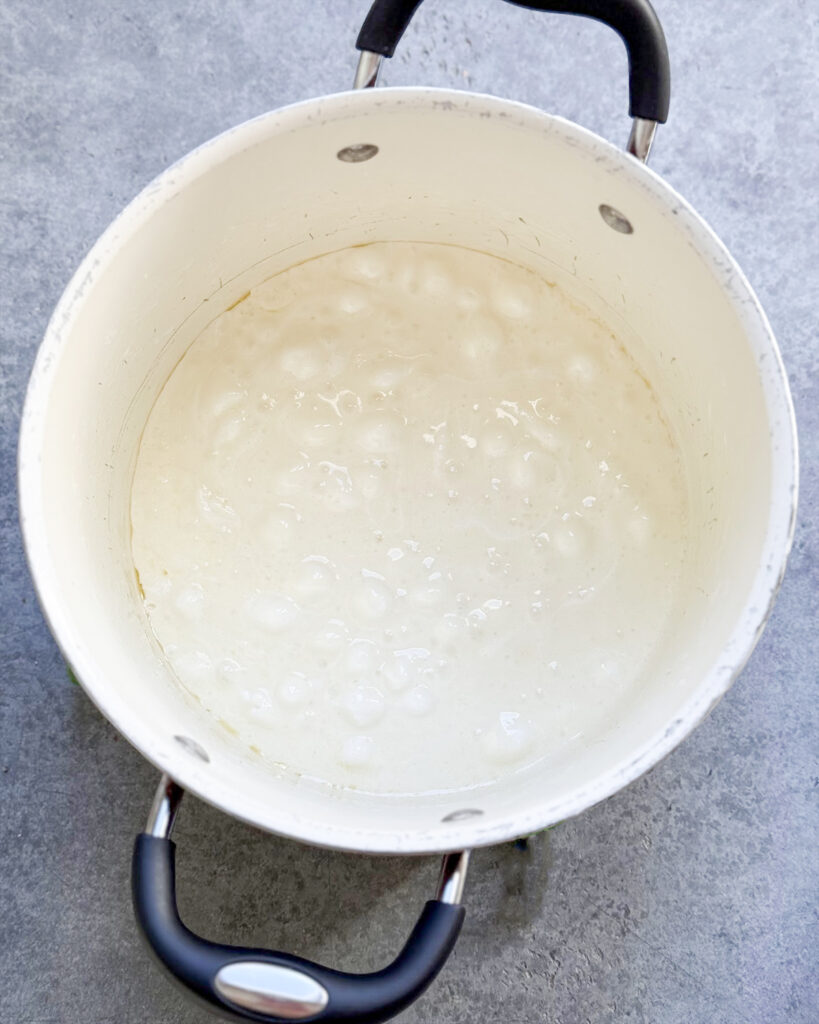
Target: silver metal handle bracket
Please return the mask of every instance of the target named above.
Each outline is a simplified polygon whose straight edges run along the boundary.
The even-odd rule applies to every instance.
[[[658,123],[653,120],[635,117],[632,122],[631,130],[626,148],[627,152],[646,164],[652,146]],[[381,54],[367,50],[361,50],[353,85],[353,89],[357,90],[376,87],[384,59]]]
[[[185,791],[166,774],[163,774],[156,791],[145,828],[145,833],[155,838],[170,839],[179,806]]]
[[[176,816],[185,791],[168,774],[163,774],[158,785],[146,824],[145,833],[155,838],[170,839]],[[452,905],[459,905],[462,901],[469,859],[469,850],[446,853],[443,857],[436,895],[438,901]]]
[[[440,902],[452,905],[457,905],[461,903],[465,884],[469,858],[469,851],[447,853],[443,858],[436,898]]]
[[[632,155],[642,162],[646,164],[650,152],[658,124],[656,121],[635,117],[632,122],[632,126],[626,149],[628,153]]]
[[[361,50],[353,85],[355,90],[375,87],[384,59],[382,55],[371,51]]]

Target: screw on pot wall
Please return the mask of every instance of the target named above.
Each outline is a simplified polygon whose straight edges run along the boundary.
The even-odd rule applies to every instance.
[[[482,810],[474,809],[463,809],[451,812],[442,818],[441,821],[446,823],[459,821],[482,815],[484,813]]]
[[[634,229],[630,221],[624,215],[614,208],[606,204],[600,204],[598,208],[600,214],[606,224],[614,230],[624,234],[632,234]]]
[[[373,144],[360,143],[348,146],[343,148],[336,153],[337,157],[340,161],[350,163],[355,163],[367,161],[376,155],[379,151],[379,147]]]
[[[210,762],[209,756],[202,746],[192,739],[188,737],[180,735],[174,735],[175,741],[189,753],[195,757],[206,763]]]

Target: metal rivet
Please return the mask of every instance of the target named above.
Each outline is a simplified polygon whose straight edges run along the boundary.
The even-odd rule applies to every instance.
[[[379,147],[373,144],[368,144],[362,143],[348,146],[343,148],[336,153],[337,157],[341,162],[356,163],[366,161],[375,156],[379,151]]]
[[[188,737],[180,735],[174,735],[175,741],[189,753],[206,763],[209,763],[210,759],[203,747],[194,740]]]
[[[614,230],[624,234],[632,234],[634,229],[630,221],[624,215],[614,208],[606,204],[601,204],[598,208],[601,216],[608,226]]]
[[[441,819],[442,822],[454,822],[468,819],[474,817],[483,815],[484,811],[477,809],[463,809],[461,810],[453,811]]]

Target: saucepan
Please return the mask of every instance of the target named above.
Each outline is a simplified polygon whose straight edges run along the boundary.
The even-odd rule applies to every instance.
[[[531,833],[580,812],[627,785],[671,751],[719,700],[744,665],[770,612],[791,543],[796,501],[797,447],[789,390],[777,345],[759,303],[735,261],[694,210],[645,164],[656,127],[667,118],[670,69],[662,30],[647,0],[548,0],[519,6],[597,18],[619,32],[628,52],[632,129],[626,151],[568,121],[510,100],[435,88],[373,88],[382,59],[391,55],[416,6],[415,0],[377,0],[361,29],[355,89],[266,113],[202,145],[151,183],[111,225],[79,268],[56,309],[35,362],[22,418],[19,469],[22,524],[30,567],[50,626],[82,686],[104,714],[163,774],[146,830],[137,840],[132,869],[136,916],[150,946],[174,977],[211,1007],[236,1020],[383,1021],[422,993],[443,964],[461,927],[467,851]],[[663,394],[675,422],[692,491],[690,584],[649,686],[566,757],[465,796],[456,790],[406,799],[322,788],[269,770],[205,714],[172,679],[149,634],[130,552],[129,493],[141,432],[158,393],[187,346],[211,320],[260,282],[311,257],[369,241],[450,242],[517,262],[572,290],[606,323],[626,325],[640,345],[641,366]],[[194,936],[182,923],[175,908],[173,820],[183,789],[260,828],[309,843],[370,854],[444,854],[441,884],[394,963],[373,975],[348,975],[281,953],[223,946]]]

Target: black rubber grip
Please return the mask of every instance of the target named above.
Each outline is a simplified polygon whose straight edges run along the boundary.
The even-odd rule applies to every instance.
[[[514,5],[546,12],[563,13],[593,18],[610,26],[621,36],[627,49],[629,65],[630,116],[664,123],[667,119],[670,100],[670,65],[665,37],[658,18],[649,0],[506,0]],[[363,24],[356,44],[357,48],[391,57],[421,0],[375,0]]]
[[[393,1017],[422,994],[441,969],[454,946],[464,920],[464,907],[429,900],[404,947],[390,966],[371,974],[353,974],[336,971],[288,954],[222,945],[199,938],[186,928],[178,914],[175,892],[175,843],[143,833],[136,838],[132,866],[132,889],[135,915],[149,947],[173,978],[228,1019],[276,1024],[292,1024],[292,1019],[259,1013],[239,1007],[225,999],[214,987],[216,975],[227,964],[238,962],[266,963],[289,968],[310,977],[325,989],[329,997],[326,1007],[312,1016],[298,1018],[304,1022],[356,1022],[360,1024],[375,1024]]]

